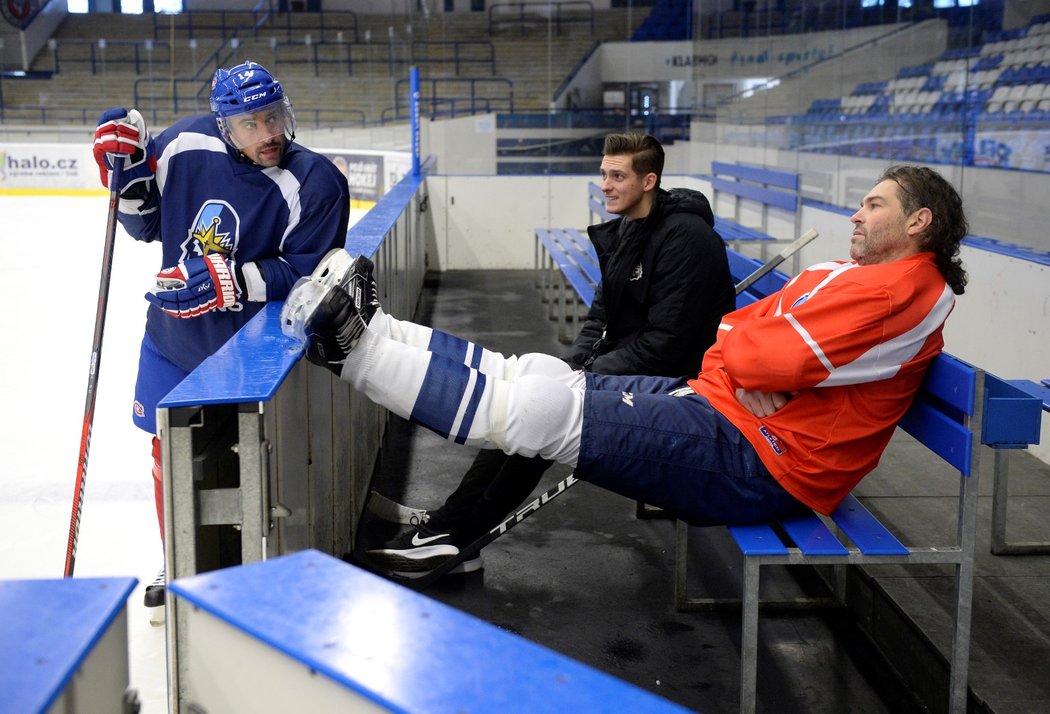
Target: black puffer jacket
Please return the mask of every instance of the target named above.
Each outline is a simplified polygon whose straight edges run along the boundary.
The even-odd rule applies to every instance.
[[[726,258],[725,244],[713,228],[714,218],[707,198],[697,190],[681,189],[659,190],[653,209],[645,219],[629,222],[621,234],[622,217],[587,229],[598,254],[602,276],[584,326],[563,357],[572,366],[603,374],[695,376],[699,370],[703,354],[714,341],[721,316],[735,308],[735,293]]]

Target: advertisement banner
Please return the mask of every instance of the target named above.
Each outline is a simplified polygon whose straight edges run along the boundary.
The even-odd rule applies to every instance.
[[[71,144],[40,144],[0,143],[0,193],[22,193],[29,189],[35,192],[78,194],[83,193],[105,193],[105,189],[101,186],[98,169],[92,156],[90,142],[85,141],[85,145]]]
[[[368,202],[374,203],[384,194],[383,173],[383,157],[380,153],[344,152],[325,151],[324,153],[347,178],[351,201]]]
[[[49,194],[62,195],[107,194],[100,181],[98,168],[93,158],[90,139],[81,144],[71,143],[61,144],[0,142],[0,195]],[[399,152],[322,150],[317,151],[326,156],[347,176],[351,200],[359,205],[373,205],[412,168],[410,152]]]

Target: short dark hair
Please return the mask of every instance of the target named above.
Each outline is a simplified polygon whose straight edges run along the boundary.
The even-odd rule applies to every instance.
[[[606,135],[602,153],[607,156],[632,155],[631,167],[637,174],[644,175],[650,173],[656,174],[657,178],[656,188],[659,188],[665,159],[663,147],[657,139],[652,136],[638,133],[618,133]]]
[[[967,275],[958,256],[962,239],[967,235],[969,228],[960,196],[954,187],[936,171],[925,167],[902,165],[889,167],[878,181],[891,180],[898,185],[898,196],[905,214],[910,214],[924,207],[931,211],[933,220],[921,236],[920,249],[934,253],[937,265],[944,278],[955,294],[963,294],[967,281]]]

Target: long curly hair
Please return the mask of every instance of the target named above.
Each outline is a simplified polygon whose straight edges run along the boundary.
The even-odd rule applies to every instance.
[[[905,214],[910,214],[924,207],[930,209],[933,221],[920,237],[920,249],[935,253],[935,262],[946,282],[957,296],[963,294],[967,281],[967,275],[959,256],[961,240],[967,235],[969,229],[961,198],[953,186],[937,172],[926,167],[900,165],[887,168],[878,181],[892,180],[899,186],[898,194]]]

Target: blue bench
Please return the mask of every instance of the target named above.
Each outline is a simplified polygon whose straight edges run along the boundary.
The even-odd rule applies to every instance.
[[[381,711],[411,714],[430,712],[571,712],[579,714],[615,711],[685,714],[683,707],[442,603],[309,548],[298,553],[173,580],[169,588],[188,619],[187,658],[194,663],[178,682],[184,700],[208,711],[301,711],[306,712]]]
[[[1009,383],[942,352],[931,365],[919,394],[899,426],[959,472],[959,514],[955,542],[930,546],[905,545],[851,494],[830,517],[811,513],[775,523],[727,529],[744,558],[742,599],[691,597],[687,591],[688,525],[678,522],[675,567],[675,600],[678,610],[710,610],[730,605],[742,607],[741,666],[741,712],[754,712],[756,704],[760,567],[767,565],[921,564],[942,563],[955,565],[956,582],[951,661],[950,710],[965,713],[966,706],[977,512],[978,461],[983,446],[995,449],[1019,448],[1039,440],[1040,403]],[[843,593],[837,589],[831,598],[799,598],[782,602],[764,601],[762,606],[807,607],[841,602]]]
[[[612,220],[618,216],[606,210],[604,200],[604,195],[599,185],[591,181],[588,185],[588,202],[591,224],[595,224]]]
[[[538,284],[548,305],[548,318],[559,320],[559,340],[566,343],[572,342],[578,332],[581,313],[593,303],[595,291],[600,281],[600,269],[596,253],[589,239],[582,231],[572,228],[547,228],[539,227],[534,229],[535,239],[535,262]],[[574,327],[570,335],[569,324]]]
[[[789,281],[790,277],[777,270],[772,270],[736,296],[736,307],[740,308],[757,301],[763,297],[779,290]],[[764,264],[762,260],[746,256],[734,250],[728,249],[727,254],[729,268],[734,284],[738,284]]]
[[[767,247],[781,240],[774,236],[774,223],[777,219],[786,226],[781,230],[795,236],[799,234],[800,174],[796,172],[713,161],[708,179],[711,186],[711,204],[716,216],[715,228],[727,243],[738,250],[745,244],[757,244],[761,246],[761,258],[766,259]],[[792,272],[797,273],[799,266],[797,253]],[[729,215],[723,215],[726,202],[730,205]]]
[[[1039,542],[1035,541],[1013,542],[1009,541],[1007,535],[1007,512],[1010,450],[996,449],[993,473],[991,553],[998,555],[1050,555],[1050,542],[1046,541]],[[1045,379],[1038,383],[1030,380],[1009,380],[1010,384],[1026,393],[1041,403],[1043,411],[1050,413],[1050,379]]]

